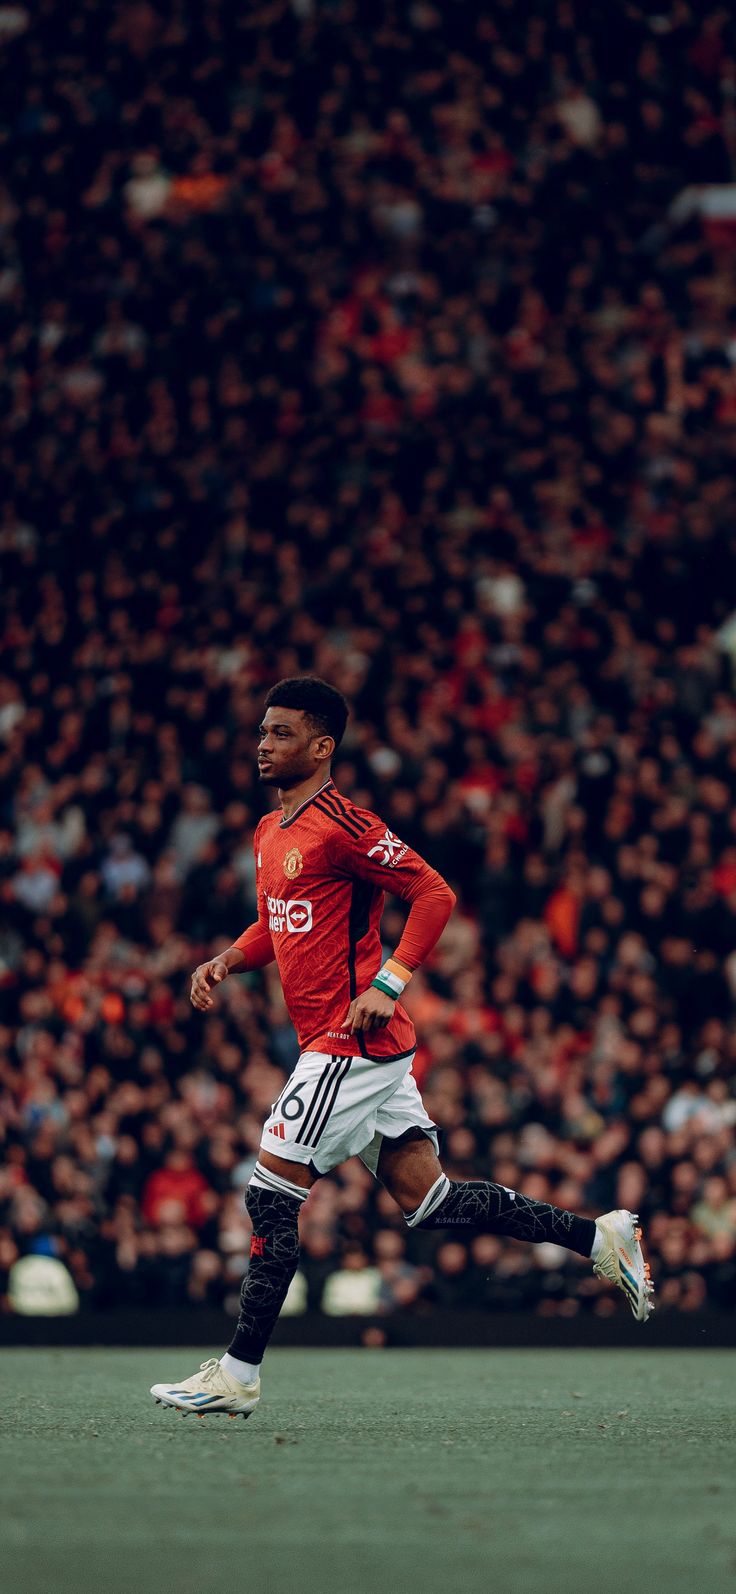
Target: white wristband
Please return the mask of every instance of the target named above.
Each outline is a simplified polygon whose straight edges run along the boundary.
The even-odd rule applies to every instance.
[[[411,973],[390,958],[382,967],[372,981],[372,985],[395,999],[399,998],[411,978]]]

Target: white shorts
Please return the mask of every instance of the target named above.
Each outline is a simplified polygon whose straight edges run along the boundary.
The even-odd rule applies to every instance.
[[[420,1128],[438,1149],[437,1129],[425,1110],[411,1068],[414,1053],[375,1062],[359,1056],[349,1057],[308,1051],[301,1054],[294,1070],[264,1125],[261,1148],[287,1160],[312,1165],[322,1174],[357,1154],[375,1176],[383,1137],[395,1139],[411,1128]]]

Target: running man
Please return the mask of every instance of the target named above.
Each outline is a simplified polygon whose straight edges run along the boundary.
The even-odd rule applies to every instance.
[[[248,1416],[259,1402],[261,1361],[299,1262],[299,1209],[316,1180],[356,1153],[395,1198],[411,1227],[480,1231],[532,1242],[550,1241],[592,1260],[594,1273],[622,1289],[638,1322],[650,1316],[652,1290],[635,1213],[617,1209],[592,1221],[487,1180],[451,1182],[439,1164],[437,1128],[426,1113],[411,1068],[416,1042],[413,1024],[399,1000],[414,971],[428,957],[447,923],[456,898],[444,880],[378,818],[336,791],[330,765],[346,728],[349,707],[339,691],[313,676],[282,680],[268,693],[257,746],[260,783],[277,788],[281,809],[260,819],[254,837],[259,918],[231,946],[197,968],[192,976],[191,1002],[203,1014],[213,1009],[215,988],[231,974],[260,968],[276,960],[289,1013],[298,1037],[301,1056],[264,1125],[259,1158],[245,1197],[253,1228],[249,1268],[242,1285],[239,1321],[227,1352],[179,1383],[155,1384],[150,1392],[158,1402],[186,1411]],[[394,954],[382,963],[380,925],[386,889],[411,904],[404,930]]]

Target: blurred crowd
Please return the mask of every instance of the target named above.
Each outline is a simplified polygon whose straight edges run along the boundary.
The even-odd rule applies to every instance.
[[[439,948],[406,994],[420,1039],[416,1068],[452,1174],[486,1176],[588,1214],[626,1204],[645,1219],[660,1306],[685,1311],[736,1306],[736,717],[731,670],[736,599],[736,254],[727,233],[709,239],[694,210],[672,210],[684,187],[732,181],[736,30],[729,7],[679,0],[665,8],[554,0],[437,3],[371,0],[133,0],[1,4],[0,367],[3,605],[0,638],[0,1285],[24,1254],[59,1256],[92,1306],[235,1304],[249,1238],[243,1198],[263,1120],[297,1054],[273,971],[228,981],[206,1020],[188,1005],[189,972],[254,918],[252,829],[268,799],[254,781],[255,734],[266,689],[280,676],[311,669],[342,686],[354,709],[335,779],[447,875],[460,904]],[[620,1309],[582,1263],[557,1249],[407,1232],[393,1201],[354,1163],[316,1185],[303,1214],[303,1260],[288,1307],[373,1313],[461,1306],[570,1314]],[[384,919],[387,948],[396,944],[403,909],[392,902]]]

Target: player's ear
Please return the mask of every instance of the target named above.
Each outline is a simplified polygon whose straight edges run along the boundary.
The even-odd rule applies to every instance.
[[[335,750],[335,739],[328,735],[321,735],[314,740],[315,751],[318,761],[331,761]]]

